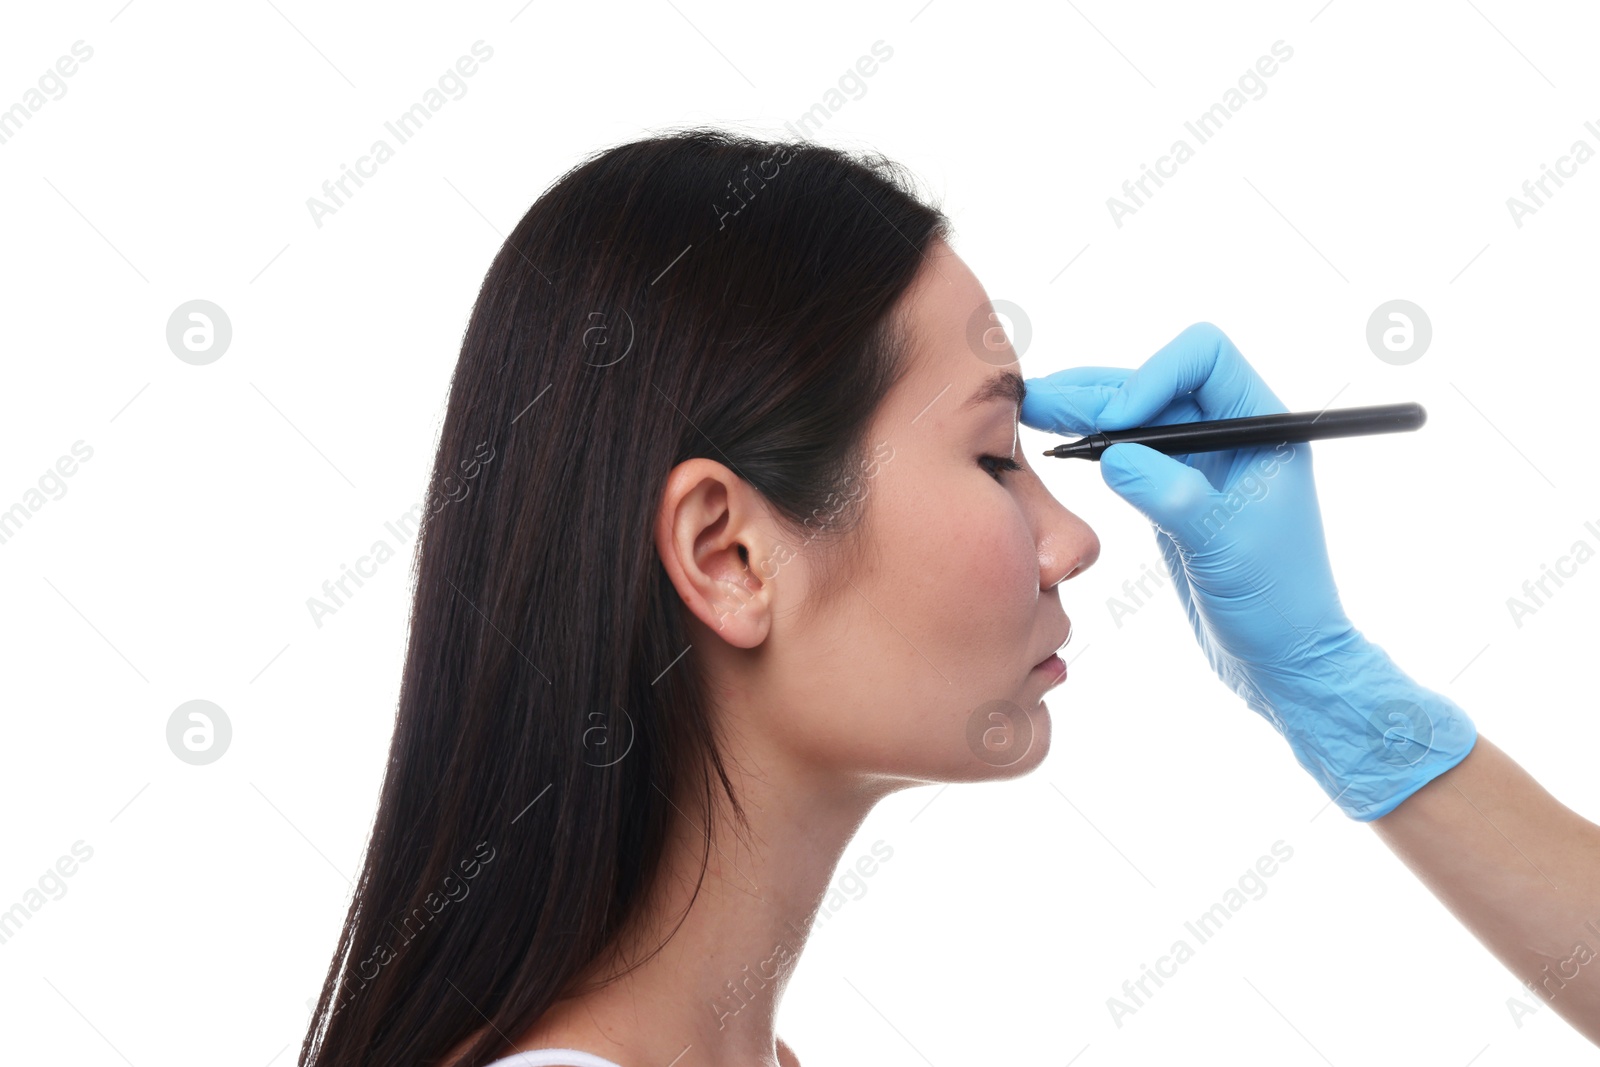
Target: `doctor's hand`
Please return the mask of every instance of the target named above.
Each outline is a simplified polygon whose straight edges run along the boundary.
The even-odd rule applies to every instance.
[[[1467,755],[1477,738],[1475,725],[1454,702],[1417,684],[1353,626],[1341,606],[1327,555],[1308,442],[1171,456],[1129,442],[1108,447],[1099,462],[1106,483],[1152,522],[1160,551],[1197,640],[1217,676],[1286,738],[1297,760],[1352,819],[1376,820]],[[1038,430],[1077,435],[1143,426],[1282,413],[1287,410],[1226,336],[1209,322],[1189,326],[1136,370],[1078,366],[1029,380],[1020,421]]]

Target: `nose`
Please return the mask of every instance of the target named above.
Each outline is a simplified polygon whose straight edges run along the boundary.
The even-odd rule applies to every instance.
[[[1040,589],[1048,589],[1062,581],[1075,576],[1094,564],[1100,553],[1100,541],[1093,529],[1081,518],[1065,507],[1046,490],[1041,482],[1036,482],[1036,498],[1035,537],[1040,568]]]

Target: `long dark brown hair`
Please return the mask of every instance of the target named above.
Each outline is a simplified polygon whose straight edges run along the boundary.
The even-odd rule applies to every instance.
[[[946,216],[917,198],[903,169],[877,155],[692,128],[601,150],[559,178],[529,209],[493,259],[470,314],[454,374],[414,560],[415,595],[396,722],[377,813],[352,901],[299,1059],[302,1067],[433,1064],[478,1030],[458,1065],[476,1067],[502,1055],[600,957],[653,884],[677,796],[704,800],[686,814],[708,828],[717,783],[744,820],[715,741],[707,689],[680,600],[654,548],[653,522],[670,469],[691,457],[713,458],[760,493],[808,552],[844,543],[860,522],[836,491],[862,466],[870,416],[905,369],[905,333],[894,310],[934,238],[949,236]]]

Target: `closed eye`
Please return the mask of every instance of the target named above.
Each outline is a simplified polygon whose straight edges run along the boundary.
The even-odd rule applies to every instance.
[[[979,457],[979,465],[984,467],[997,482],[1003,483],[1002,473],[1020,471],[1022,465],[1011,457],[1005,456],[985,455]]]

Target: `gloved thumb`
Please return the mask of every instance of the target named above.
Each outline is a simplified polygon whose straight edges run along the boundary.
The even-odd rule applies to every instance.
[[[1197,527],[1197,520],[1211,512],[1218,502],[1218,495],[1203,472],[1144,445],[1133,443],[1118,443],[1103,452],[1100,461],[1102,477],[1108,485],[1181,546],[1187,545],[1189,532]]]

